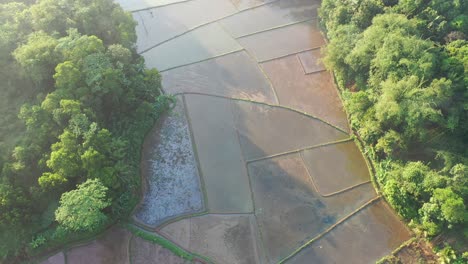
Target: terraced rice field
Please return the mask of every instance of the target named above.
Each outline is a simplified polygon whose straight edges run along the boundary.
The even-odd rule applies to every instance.
[[[410,233],[374,190],[366,162],[351,137],[347,119],[332,76],[320,62],[320,49],[326,42],[317,25],[317,10],[321,1],[305,0],[117,0],[123,7],[131,12],[137,22],[138,37],[137,50],[145,57],[147,66],[161,70],[164,92],[177,95],[177,107],[157,125],[146,141],[142,161],[145,180],[145,196],[134,217],[135,223],[170,240],[185,250],[202,255],[217,263],[372,263],[389,253],[410,237]],[[131,236],[123,235],[110,246],[100,240],[65,252],[68,263],[92,263],[90,258],[108,263],[184,263],[168,251]],[[48,263],[58,263],[54,259],[64,259],[64,252],[50,258]],[[106,255],[109,250],[117,253]]]

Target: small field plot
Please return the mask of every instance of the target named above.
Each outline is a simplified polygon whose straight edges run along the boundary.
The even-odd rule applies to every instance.
[[[221,24],[236,38],[241,36],[258,32],[293,23],[304,21],[316,17],[320,2],[315,0],[279,0],[262,6],[241,12],[222,20]]]
[[[251,8],[267,3],[277,1],[275,0],[231,0],[231,2],[235,5],[238,10],[244,10],[250,8]]]
[[[297,248],[375,197],[375,193],[370,185],[364,185],[335,196],[325,198],[321,196],[316,191],[299,154],[293,154],[276,158],[250,163],[248,169],[251,180],[256,214],[263,241],[270,263],[275,263],[291,253]]]
[[[200,165],[208,200],[208,211],[214,213],[247,213],[253,211],[248,177],[242,156],[238,138],[234,125],[230,100],[222,99],[209,96],[193,95],[186,95],[185,97],[197,151],[198,158]]]
[[[303,152],[303,156],[305,163],[312,178],[316,184],[322,195],[333,193],[361,183],[370,181],[370,175],[365,161],[360,151],[353,140],[349,142],[342,143],[306,150]]]
[[[52,256],[51,256],[45,260],[39,263],[42,264],[65,264],[65,256],[63,252],[60,252],[56,254]]]
[[[321,121],[288,109],[241,101],[233,102],[235,121],[236,127],[239,133],[241,146],[246,160],[250,160],[320,144],[346,139],[349,135]]]
[[[165,5],[178,3],[188,1],[186,0],[116,0],[114,1],[121,5],[124,10],[128,11],[132,11],[150,8],[152,7],[161,6]]]
[[[322,46],[325,42],[317,26],[317,21],[308,21],[260,33],[237,39],[241,45],[254,55],[259,62],[269,60],[315,48]]]
[[[304,52],[297,54],[303,67],[305,73],[308,74],[325,70],[325,67],[321,61],[321,50],[319,49],[315,49],[313,50]]]
[[[359,264],[374,263],[382,257],[388,254],[402,243],[410,238],[410,234],[404,225],[398,218],[387,206],[383,201],[379,201],[367,207],[338,226],[322,238],[312,243],[311,245],[300,252],[287,263],[302,264],[310,264],[312,259],[316,264],[340,263]]]
[[[334,83],[332,76],[329,72],[324,71],[305,75],[300,61],[296,55],[292,55],[284,58],[274,60],[260,64],[263,68],[273,84],[281,104],[287,106],[309,113],[345,130],[349,131],[347,118]]]
[[[259,249],[257,243],[255,225],[255,220],[253,215],[206,215],[195,217],[178,221],[167,226],[160,230],[162,234],[192,252],[206,256],[216,263],[225,263],[250,264],[259,262],[257,253]]]
[[[137,49],[139,52],[144,51],[160,43],[203,24],[211,22],[236,12],[234,5],[228,0],[192,0],[174,5],[170,5],[154,8],[138,11],[133,14],[134,19],[139,23],[136,29],[138,38],[137,43]]]
[[[131,235],[128,231],[115,227],[108,231],[101,237],[86,245],[73,248],[66,252],[66,263],[71,264],[107,263],[120,264],[129,264],[128,248]]]
[[[193,63],[198,62],[228,53],[238,51],[243,49],[239,44],[220,27],[216,22],[196,29],[188,33],[164,43],[142,54],[145,59],[146,65],[149,68],[156,68],[161,71]]]
[[[130,246],[129,250],[130,258],[130,263],[135,264],[180,264],[191,263],[175,255],[169,250],[164,248],[159,245],[149,242],[139,237],[133,236],[130,241]]]
[[[205,93],[215,95],[238,98],[243,98],[263,102],[272,103],[276,103],[273,89],[261,71],[256,62],[251,59],[245,51],[239,51],[239,52],[217,58],[186,66],[167,71],[162,73],[162,81],[164,89],[170,93],[191,92]]]
[[[146,139],[143,147],[142,158],[142,172],[146,182],[143,200],[136,213],[136,219],[150,226],[156,226],[167,219],[185,214],[198,212],[203,210],[203,197],[198,170],[192,145],[188,122],[185,116],[185,112],[182,100],[179,98],[174,109],[155,126]]]

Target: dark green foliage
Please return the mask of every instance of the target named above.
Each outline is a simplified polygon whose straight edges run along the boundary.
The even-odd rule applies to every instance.
[[[11,261],[17,256],[26,257],[32,249],[39,250],[78,238],[87,236],[102,229],[104,225],[126,217],[136,203],[140,191],[139,164],[140,148],[146,133],[162,112],[170,106],[172,98],[160,95],[160,76],[157,71],[145,69],[144,62],[134,49],[136,37],[133,18],[111,0],[40,0],[16,2],[1,0],[0,5],[0,107],[2,114],[0,122],[0,239],[7,243],[0,243],[0,263],[4,260]],[[97,210],[90,208],[80,195],[88,189],[82,183],[92,183],[93,193],[100,196],[93,200]],[[82,218],[79,223],[70,221],[69,212],[89,209],[94,215],[79,214]],[[62,204],[54,217],[61,196]],[[82,189],[75,190],[81,183]]]
[[[388,201],[406,220],[411,220],[430,236],[449,230],[463,230],[468,224],[468,169],[468,58],[467,25],[468,1],[424,0],[376,1],[364,0],[358,1],[324,0],[319,12],[330,42],[326,50],[325,64],[336,73],[338,84],[342,90],[345,105],[350,115],[351,124],[365,142],[377,166],[377,178]]]

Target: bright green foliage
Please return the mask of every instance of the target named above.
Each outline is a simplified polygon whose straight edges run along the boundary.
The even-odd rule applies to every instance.
[[[403,217],[415,223],[428,234],[432,236],[450,229],[462,230],[467,224],[468,184],[468,56],[467,26],[468,1],[424,0],[324,0],[319,13],[328,35],[329,44],[325,50],[325,65],[334,71],[343,94],[345,106],[350,115],[351,124],[372,154],[377,170],[377,178],[387,199]]]
[[[56,219],[62,226],[71,231],[90,231],[95,230],[105,223],[107,216],[101,211],[111,204],[106,195],[108,189],[97,179],[88,179],[87,181],[77,186],[77,189],[62,194],[60,201],[60,206],[55,212]]]
[[[21,46],[15,50],[14,55],[18,63],[22,66],[33,81],[39,83],[50,78],[53,73],[53,70],[58,60],[58,56],[55,52],[55,48],[57,45],[57,40],[43,32],[39,31],[30,35],[26,44]]]
[[[143,58],[136,53],[134,46],[136,39],[135,24],[130,13],[125,12],[111,0],[32,0],[19,3],[11,1],[0,1],[0,110],[0,215],[0,240],[10,243],[0,243],[0,262],[18,262],[17,255],[27,256],[35,248],[41,250],[93,232],[107,219],[109,223],[126,218],[136,203],[139,190],[139,162],[140,148],[145,134],[164,110],[169,106],[170,98],[160,95],[161,80],[158,70],[146,70]],[[77,194],[84,194],[92,188],[97,190],[91,213],[76,215],[71,214],[84,199]],[[62,207],[57,213],[58,226],[52,215],[62,195]],[[78,190],[77,185],[84,182],[88,183]]]

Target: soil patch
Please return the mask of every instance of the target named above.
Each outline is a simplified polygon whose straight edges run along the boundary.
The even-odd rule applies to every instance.
[[[216,263],[228,263],[245,264],[258,263],[258,259],[257,255],[258,247],[255,236],[256,236],[254,219],[253,215],[206,215],[183,220],[170,224],[162,229],[161,233],[177,243],[179,243],[184,246],[189,250],[207,256]]]
[[[65,264],[65,254],[62,252],[60,252],[56,254],[41,262],[40,264]]]
[[[394,262],[386,262],[389,264],[394,263],[417,264],[423,263],[428,264],[435,264],[439,263],[438,258],[434,253],[433,249],[431,247],[427,242],[420,241],[413,242],[396,253],[395,256]]]
[[[86,245],[73,248],[66,252],[66,259],[68,264],[87,264],[91,263],[116,264],[129,264],[128,248],[131,235],[127,230],[115,227],[108,231],[101,237]]]
[[[164,248],[159,245],[149,242],[139,237],[133,236],[130,241],[130,255],[131,263],[134,264],[178,264],[191,263],[175,255],[169,250]]]

